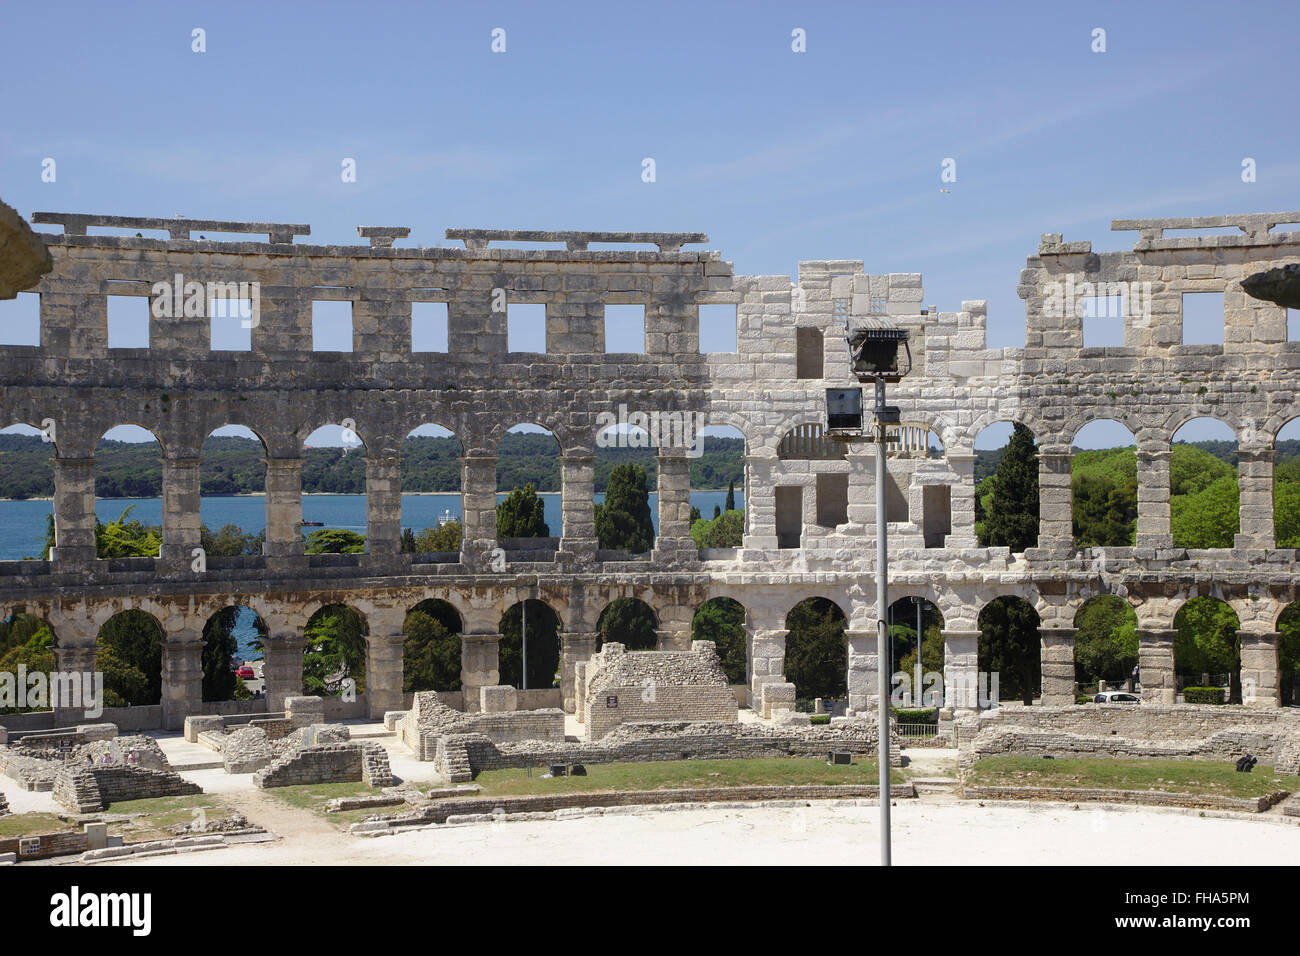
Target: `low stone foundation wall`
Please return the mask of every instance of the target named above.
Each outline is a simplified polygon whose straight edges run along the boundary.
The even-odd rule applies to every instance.
[[[1215,809],[1262,813],[1288,796],[1284,791],[1259,797],[1241,798],[1216,795],[1175,793],[1164,791],[1141,791],[1108,789],[995,786],[967,786],[962,789],[963,799],[990,800],[1037,800],[1067,802],[1100,802],[1203,809]]]
[[[341,744],[325,744],[308,746],[295,750],[255,773],[253,779],[255,786],[265,788],[320,783],[345,782],[363,782],[375,789],[392,786],[394,782],[386,751],[377,743],[361,741]]]
[[[438,739],[448,734],[476,733],[501,743],[514,741],[535,740],[562,742],[565,738],[564,725],[564,712],[558,708],[540,710],[485,713],[466,713],[447,706],[438,692],[428,691],[415,694],[411,709],[394,721],[398,737],[423,760],[434,760],[437,754]]]
[[[90,813],[104,810],[108,805],[120,801],[196,794],[203,793],[202,789],[173,772],[134,766],[106,766],[93,768],[79,768],[69,767],[61,770],[54,781],[53,796],[57,803],[76,813]]]

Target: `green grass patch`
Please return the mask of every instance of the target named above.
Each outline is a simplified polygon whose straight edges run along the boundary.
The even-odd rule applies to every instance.
[[[45,833],[73,830],[78,829],[75,824],[61,819],[54,814],[33,812],[7,815],[0,817],[0,838],[10,838]]]
[[[587,776],[544,779],[545,768],[533,768],[531,777],[525,769],[485,770],[475,778],[485,796],[504,796],[578,792],[647,790],[775,785],[839,784],[871,785],[878,782],[876,760],[864,760],[845,766],[828,766],[824,759],[764,758],[760,759],[687,760],[586,765]],[[891,782],[902,782],[908,778],[905,769],[891,768]]]
[[[1271,766],[1257,765],[1251,773],[1238,773],[1231,762],[1123,759],[1047,759],[1024,756],[995,756],[980,759],[967,774],[967,782],[976,785],[1005,786],[1066,787],[1093,789],[1150,790],[1174,793],[1250,798],[1278,791],[1293,792],[1300,788],[1300,777],[1276,775]]]
[[[351,813],[326,814],[325,805],[328,800],[341,797],[350,797],[376,794],[380,792],[370,787],[362,781],[352,782],[322,783],[269,788],[264,792],[296,808],[308,810],[325,816],[333,822],[337,822]],[[378,812],[390,812],[402,809],[401,806],[364,811],[363,816]]]
[[[230,817],[235,812],[213,795],[203,794],[120,801],[108,805],[106,812],[112,814],[131,814],[133,819],[120,823],[109,824],[109,832],[123,837],[124,842],[131,843],[174,838],[178,835],[173,828],[192,825],[201,818],[209,823]]]

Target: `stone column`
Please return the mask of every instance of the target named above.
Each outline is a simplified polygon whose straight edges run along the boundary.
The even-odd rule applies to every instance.
[[[1069,446],[1043,446],[1038,449],[1040,496],[1040,531],[1037,547],[1057,554],[1073,553],[1071,457]]]
[[[265,680],[265,694],[268,713],[277,713],[284,710],[285,697],[300,696],[303,692],[303,658],[307,642],[303,634],[292,632],[282,632],[263,639],[264,659],[263,672]]]
[[[82,567],[96,559],[94,532],[95,516],[94,459],[54,458],[53,462],[54,492],[53,512],[55,517],[56,541],[55,557],[58,565],[69,568]]]
[[[848,668],[847,678],[848,707],[850,712],[861,714],[875,714],[878,702],[878,676],[880,664],[878,653],[878,632],[874,629],[846,630]]]
[[[462,456],[462,482],[463,534],[461,550],[462,564],[482,567],[485,558],[497,546],[496,523],[496,458],[492,456],[467,456]],[[477,690],[473,698],[477,701]]]
[[[162,709],[164,730],[182,730],[186,716],[199,714],[202,710],[202,651],[204,643],[201,638],[189,639],[182,637],[178,639],[170,637],[162,642]]]
[[[575,682],[576,667],[579,663],[589,660],[596,652],[599,634],[595,632],[561,632],[561,686],[564,709],[566,713],[576,713],[577,705]]]
[[[282,557],[302,556],[303,552],[301,484],[301,459],[296,457],[285,459],[265,458],[266,472],[265,478],[266,500],[266,537],[264,549],[267,556]]]
[[[462,646],[462,660],[461,683],[464,696],[464,708],[466,712],[478,712],[480,708],[480,687],[495,686],[500,683],[499,662],[500,633],[461,634]]]
[[[750,647],[750,665],[749,672],[751,676],[749,699],[751,708],[758,708],[761,703],[761,689],[763,684],[771,682],[785,682],[784,663],[787,633],[786,629],[757,629],[747,625]]]
[[[1040,628],[1042,689],[1041,702],[1043,706],[1063,706],[1075,704],[1074,684],[1075,672],[1074,660],[1075,628]]]
[[[386,711],[402,710],[403,704],[404,650],[404,635],[399,631],[383,635],[370,635],[366,640],[367,646],[365,679],[368,714],[372,720],[381,719]]]
[[[745,499],[746,529],[743,538],[743,548],[747,551],[760,551],[775,550],[777,546],[774,481],[773,470],[779,461],[774,457],[748,455],[743,459],[747,478]],[[854,520],[856,505],[851,493],[849,508],[850,521]],[[756,560],[762,556],[755,555]]]
[[[1275,708],[1281,707],[1279,655],[1281,634],[1277,632],[1257,632],[1237,631],[1241,649],[1241,678],[1243,693],[1243,703],[1249,706]]]
[[[371,555],[391,555],[400,551],[401,520],[401,493],[400,462],[397,455],[369,455],[366,461],[367,529],[366,554]]]
[[[1234,549],[1270,549],[1275,547],[1273,500],[1273,450],[1271,446],[1255,444],[1239,446],[1239,531],[1234,540]]]
[[[1175,676],[1174,644],[1177,633],[1177,629],[1151,628],[1138,628],[1141,696],[1144,702],[1172,706],[1176,701],[1177,686]]]
[[[200,483],[199,458],[164,459],[162,473],[162,519],[163,533],[162,560],[169,570],[188,570],[193,560],[192,550],[201,546],[200,521]]]
[[[583,565],[593,563],[598,546],[594,523],[594,455],[566,455],[561,459],[562,485],[561,513],[562,517],[562,529],[551,529],[553,536],[561,537],[556,561],[572,565]]]
[[[93,687],[97,647],[93,644],[74,646],[54,646],[53,651],[57,671],[79,674],[82,688]],[[57,707],[51,699],[55,726],[72,726],[77,724],[104,721],[103,715],[93,716],[87,714],[85,706],[91,702],[84,690],[80,700],[60,700]],[[97,699],[95,703],[101,708],[105,705],[103,699]],[[51,695],[55,689],[51,686]]]
[[[975,488],[974,467],[976,458],[975,454],[951,453],[946,456],[950,468],[960,479],[950,487],[951,532],[946,537],[944,546],[948,548],[974,548],[978,546],[975,530]]]
[[[1171,548],[1173,544],[1171,532],[1170,503],[1170,471],[1171,451],[1168,442],[1159,444],[1144,443],[1138,447],[1136,456],[1137,472],[1137,515],[1136,546],[1144,548]]]
[[[981,634],[979,630],[946,630],[942,631],[944,645],[944,705],[958,714],[976,712],[979,708],[978,640]]]
[[[685,552],[684,557],[698,557],[698,548],[690,535],[690,490],[689,461],[683,449],[675,448],[668,449],[660,448],[658,454],[658,526],[654,548],[655,561],[672,560],[676,552]]]

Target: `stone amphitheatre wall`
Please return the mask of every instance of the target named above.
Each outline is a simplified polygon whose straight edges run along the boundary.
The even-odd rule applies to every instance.
[[[657,614],[660,650],[687,650],[693,613],[708,598],[733,597],[746,607],[750,699],[784,678],[785,614],[805,597],[832,598],[848,618],[850,707],[865,710],[875,687],[874,572],[872,447],[832,448],[820,436],[824,388],[851,384],[841,332],[849,315],[886,315],[911,333],[915,370],[890,395],[904,413],[904,441],[890,467],[891,597],[924,596],[944,614],[947,700],[959,710],[975,709],[977,615],[992,598],[1016,594],[1034,605],[1042,620],[1043,702],[1072,702],[1073,614],[1089,596],[1118,593],[1137,610],[1144,695],[1153,703],[1174,703],[1172,617],[1189,597],[1208,594],[1230,602],[1242,625],[1243,671],[1262,706],[1278,705],[1277,615],[1297,597],[1295,552],[1274,546],[1271,446],[1280,427],[1295,415],[1300,343],[1287,341],[1286,310],[1245,296],[1238,280],[1272,266],[1300,261],[1300,233],[1274,227],[1300,220],[1300,213],[1114,223],[1139,235],[1131,250],[1093,253],[1089,244],[1046,234],[1018,278],[1028,326],[1024,348],[988,349],[983,300],[947,312],[926,305],[920,274],[871,275],[860,260],[801,261],[797,276],[738,276],[718,252],[691,251],[708,237],[691,234],[536,233],[448,230],[446,247],[398,247],[407,229],[362,228],[363,246],[311,245],[307,225],[37,214],[54,268],[40,280],[40,346],[0,346],[0,420],[53,428],[56,542],[54,560],[0,562],[0,612],[29,611],[51,622],[61,669],[88,670],[99,625],[124,608],[151,613],[165,631],[162,724],[177,728],[201,709],[202,624],[229,603],[248,604],[266,624],[268,711],[300,691],[304,622],[325,603],[349,603],[368,623],[366,707],[373,718],[402,706],[402,622],[407,610],[428,597],[448,600],[462,617],[462,688],[471,711],[482,687],[499,684],[499,618],[519,599],[545,600],[559,616],[564,709],[575,708],[574,665],[595,653],[598,614],[615,597],[642,598]],[[695,412],[746,437],[743,546],[701,553],[689,537],[689,460],[683,448],[659,448],[658,539],[648,557],[599,552],[591,508],[597,415],[625,404],[644,411]],[[164,449],[163,544],[160,558],[97,560],[94,550],[94,447],[106,430],[128,422],[151,429]],[[1185,420],[1213,415],[1235,430],[1240,447],[1240,533],[1232,550],[1197,552],[1172,546],[1169,506],[1170,438]],[[262,438],[266,457],[266,554],[190,565],[199,540],[199,455],[206,435],[224,425],[245,425]],[[561,446],[563,524],[551,555],[506,550],[506,572],[493,570],[496,445],[509,427],[526,421],[551,429]],[[1072,546],[1069,459],[1074,433],[1093,419],[1118,419],[1136,435],[1140,513],[1135,547],[1079,551]],[[974,530],[974,439],[986,425],[1006,419],[1025,423],[1039,440],[1042,523],[1038,546],[1021,555],[977,546]],[[305,556],[300,533],[302,442],[319,425],[349,420],[366,447],[367,553]],[[421,424],[447,426],[462,442],[463,551],[436,559],[400,553],[400,444]],[[260,309],[245,352],[211,351],[206,315],[150,318],[150,348],[108,348],[106,296],[160,297],[154,284],[181,282],[258,282]],[[1057,291],[1086,283],[1144,283],[1151,309],[1126,321],[1123,347],[1084,349],[1079,315],[1052,307]],[[1223,292],[1226,328],[1222,345],[1180,345],[1184,293]],[[509,352],[506,313],[492,309],[499,289],[510,302],[546,306],[546,353]],[[312,301],[351,302],[352,352],[312,352]],[[606,303],[645,306],[645,352],[606,354],[603,318]],[[447,303],[448,352],[412,352],[411,309],[418,302]],[[699,308],[718,305],[736,308],[735,352],[699,353]],[[943,458],[926,457],[924,434],[942,441]],[[1217,226],[1229,235],[1174,235]]]

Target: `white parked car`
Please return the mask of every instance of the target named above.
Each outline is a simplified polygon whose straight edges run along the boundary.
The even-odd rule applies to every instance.
[[[1096,694],[1093,699],[1095,703],[1140,703],[1141,699],[1138,695],[1130,692],[1122,691],[1107,691]]]

